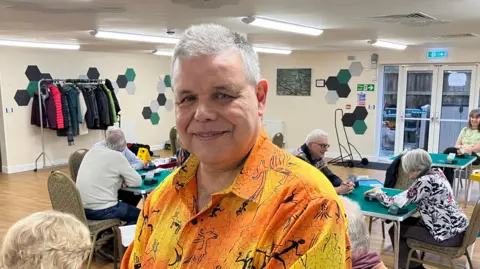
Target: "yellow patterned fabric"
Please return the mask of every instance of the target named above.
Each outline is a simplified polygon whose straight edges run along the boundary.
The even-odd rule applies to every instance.
[[[147,199],[138,222],[134,241],[125,254],[122,264],[122,269],[193,268],[207,268],[220,269],[243,268],[317,268],[338,269],[351,268],[350,249],[347,230],[348,225],[343,206],[329,181],[316,168],[273,145],[263,130],[241,171],[229,188],[220,193],[213,194],[211,202],[198,213],[196,204],[197,198],[196,171],[200,161],[193,155],[178,169],[163,182]]]

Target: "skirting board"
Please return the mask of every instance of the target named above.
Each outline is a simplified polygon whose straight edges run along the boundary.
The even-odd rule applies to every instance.
[[[31,163],[29,164],[20,165],[12,166],[2,166],[2,172],[7,174],[20,173],[20,172],[33,171],[35,168],[35,163]],[[53,160],[53,162],[55,166],[59,166],[68,164],[68,159],[60,159],[58,160]],[[160,150],[164,150],[164,145],[154,145],[150,147],[152,151]],[[39,159],[38,164],[38,169],[42,169],[43,167],[43,157]],[[48,165],[50,164],[47,159],[46,163],[48,168],[52,168]]]

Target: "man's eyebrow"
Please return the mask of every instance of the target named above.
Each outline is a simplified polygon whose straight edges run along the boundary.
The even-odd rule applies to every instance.
[[[221,90],[237,92],[235,85],[231,84],[227,84],[229,85],[224,85],[214,86],[213,89],[217,90]]]
[[[178,90],[176,91],[177,95],[191,94],[192,92],[191,90],[185,89],[180,89],[182,90]]]

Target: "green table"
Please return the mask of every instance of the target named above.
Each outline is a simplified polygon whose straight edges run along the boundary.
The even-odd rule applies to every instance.
[[[416,204],[412,204],[406,207],[408,210],[408,212],[404,214],[399,214],[397,215],[389,213],[387,208],[378,201],[368,201],[364,199],[364,193],[369,190],[374,188],[369,186],[357,186],[351,194],[345,196],[358,203],[362,212],[366,216],[373,217],[381,219],[382,221],[389,220],[393,222],[394,228],[394,236],[395,246],[398,246],[399,246],[400,236],[400,223],[411,216],[416,212]],[[383,188],[381,189],[390,196],[396,195],[402,192],[403,190],[392,189],[388,188]],[[394,247],[394,268],[398,269],[399,253],[399,247]]]
[[[154,179],[158,180],[158,183],[153,185],[144,185],[144,180],[142,177],[142,185],[138,187],[127,187],[121,189],[127,191],[128,191],[136,193],[141,194],[144,199],[150,192],[151,192],[161,184],[167,176],[171,174],[171,171],[165,170],[160,172],[160,174],[155,176]],[[146,172],[141,170],[140,169],[139,174],[143,174]]]

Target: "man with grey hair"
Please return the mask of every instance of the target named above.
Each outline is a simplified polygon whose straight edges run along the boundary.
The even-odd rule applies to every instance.
[[[122,153],[130,164],[135,170],[139,170],[145,167],[143,163],[130,149],[126,148],[125,149]],[[106,138],[110,136],[123,137],[124,140],[125,138],[124,134],[121,129],[117,127],[111,126],[106,131]],[[97,142],[93,147],[101,147],[105,146],[105,144],[106,140],[102,140],[104,141]]]
[[[365,217],[362,213],[359,205],[355,202],[344,196],[340,196],[342,201],[348,218],[348,231],[351,244],[352,254],[351,252],[352,264],[352,269],[386,269],[377,252],[370,252],[370,236],[367,225],[365,221]]]
[[[140,211],[136,206],[142,197],[129,192],[120,190],[124,184],[130,187],[136,187],[142,184],[141,176],[132,168],[125,157],[126,142],[123,133],[115,131],[109,133],[101,146],[97,146],[90,150],[88,152],[83,159],[78,172],[76,184],[84,206],[87,219],[98,220],[118,218],[131,224],[136,224]]]
[[[324,161],[325,154],[330,146],[328,143],[328,134],[322,130],[318,129],[315,129],[307,135],[305,143],[292,154],[315,167],[324,174],[329,180],[334,187],[336,192],[339,194],[348,194],[352,192],[354,188],[354,184],[350,182],[343,182],[342,179],[332,172],[328,167],[325,160]]]
[[[259,59],[252,46],[243,36],[217,24],[193,25],[186,30],[175,49],[172,61],[172,86],[175,98],[176,126],[182,145],[191,155],[182,166],[170,175],[147,199],[138,222],[135,239],[126,252],[122,265],[123,269],[185,268],[316,268],[323,267],[344,269],[351,267],[349,243],[343,206],[333,188],[324,175],[314,168],[277,147],[271,142],[262,126],[261,119],[265,111],[268,82],[260,78]]]

